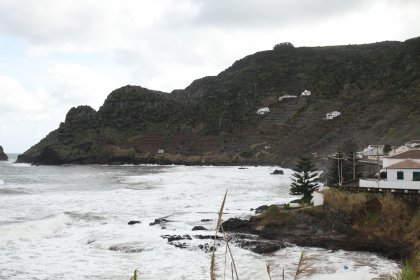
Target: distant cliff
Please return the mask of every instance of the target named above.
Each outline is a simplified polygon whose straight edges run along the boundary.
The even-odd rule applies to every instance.
[[[401,42],[383,42],[371,44],[324,47],[294,47],[288,44],[279,44],[272,50],[259,52],[237,61],[230,67],[217,75],[196,80],[185,89],[166,93],[135,86],[125,86],[111,92],[98,112],[86,105],[69,110],[64,123],[19,157],[17,161],[37,164],[92,163],[174,163],[197,164],[287,164],[301,154],[315,152],[319,154],[332,152],[349,139],[361,146],[374,143],[400,143],[420,136],[420,41],[420,37]],[[326,120],[326,114],[335,111],[342,113],[337,118]],[[269,107],[269,113],[256,114],[261,107]],[[305,90],[311,91],[311,95],[300,95]],[[297,96],[286,98],[278,98],[286,95]]]
[[[8,160],[8,156],[4,153],[3,148],[4,147],[0,146],[0,161],[6,161]]]

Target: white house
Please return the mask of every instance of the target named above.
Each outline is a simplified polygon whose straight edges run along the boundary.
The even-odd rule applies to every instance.
[[[270,109],[268,107],[265,107],[258,109],[257,114],[262,115],[269,113],[270,113]]]
[[[396,155],[385,157],[383,159],[383,167],[387,173],[387,179],[378,181],[377,179],[360,179],[359,186],[363,188],[375,188],[380,190],[385,189],[391,189],[391,191],[396,189],[405,190],[417,190],[420,194],[420,148],[415,150],[410,150]]]
[[[369,145],[368,147],[364,148],[362,152],[363,156],[364,156],[371,160],[377,160],[379,155],[381,158],[384,154],[384,145]]]
[[[415,162],[420,163],[420,149],[412,149],[414,150],[409,150],[398,154],[386,157],[383,157],[382,162],[383,160],[383,168],[387,168],[390,166],[394,165],[403,161],[409,159]]]
[[[159,154],[163,154],[164,152],[164,150],[162,149],[158,149],[157,153]]]
[[[304,90],[301,94],[301,96],[310,96],[311,95],[311,91],[307,90]]]
[[[341,116],[341,112],[335,111],[331,112],[326,114],[326,119],[329,120],[333,119],[339,116],[340,114]]]
[[[277,100],[282,101],[284,99],[298,98],[297,97],[296,95],[284,95],[278,98],[280,99]]]
[[[408,149],[420,148],[420,140],[413,140],[411,141],[410,141],[406,143],[405,142],[405,147],[410,148]]]

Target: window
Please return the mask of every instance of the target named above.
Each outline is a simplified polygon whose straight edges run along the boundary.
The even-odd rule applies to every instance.
[[[413,181],[420,181],[420,172],[413,172]]]
[[[398,171],[397,174],[397,180],[404,180],[404,172],[402,171]]]

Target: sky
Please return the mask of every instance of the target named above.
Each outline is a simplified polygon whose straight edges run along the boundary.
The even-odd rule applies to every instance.
[[[369,43],[388,40],[403,41],[420,35],[420,0],[354,0],[348,1],[326,0],[180,0],[76,0],[68,1],[46,0],[0,0],[0,143],[7,153],[21,153],[39,141],[63,122],[67,111],[73,106],[86,105],[98,109],[111,91],[128,84],[169,92],[184,88],[197,78],[217,74],[242,57],[260,51],[270,49],[277,43],[290,42],[297,46],[318,46]]]

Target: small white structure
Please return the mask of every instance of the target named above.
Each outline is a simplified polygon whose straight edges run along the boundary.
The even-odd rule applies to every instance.
[[[284,99],[288,99],[297,98],[297,96],[295,95],[284,95],[278,98],[280,99],[277,100],[282,101]]]
[[[341,116],[341,112],[335,111],[331,112],[326,114],[326,118],[327,120],[331,120],[339,116],[340,114]]]
[[[265,107],[258,109],[257,114],[262,115],[269,113],[270,113],[270,109],[268,107]]]
[[[307,90],[304,90],[301,94],[301,96],[310,96],[311,95],[311,91]]]
[[[363,149],[362,154],[370,160],[378,160],[378,156],[381,157],[384,155],[384,145],[369,145],[369,146]]]
[[[164,150],[162,149],[158,149],[157,153],[159,154],[163,154],[164,152]]]
[[[387,172],[387,179],[378,181],[377,179],[360,179],[359,186],[365,188],[372,188],[381,190],[383,189],[387,189],[392,191],[396,189],[411,190],[417,190],[420,194],[420,149],[415,150],[410,150],[393,156],[383,157],[383,167]]]
[[[405,142],[405,147],[409,148],[410,149],[420,148],[420,140],[413,140],[411,141],[410,141],[406,143]]]

